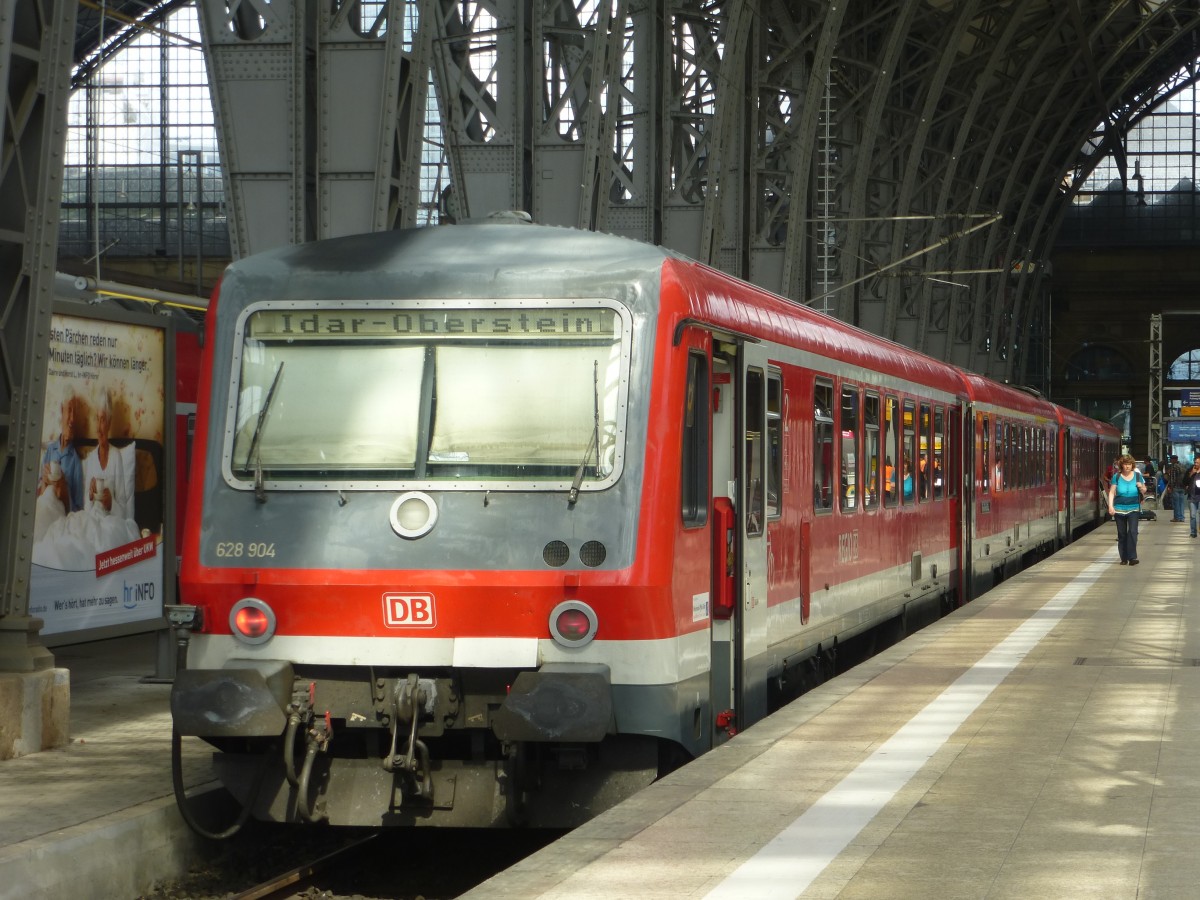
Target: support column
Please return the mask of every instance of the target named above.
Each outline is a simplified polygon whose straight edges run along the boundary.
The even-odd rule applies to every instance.
[[[0,760],[66,744],[69,733],[69,676],[66,670],[53,668],[53,657],[40,641],[41,619],[29,614],[29,597],[36,489],[41,461],[41,433],[46,383],[70,75],[77,3],[72,0],[0,0],[0,85],[6,102],[0,118]]]

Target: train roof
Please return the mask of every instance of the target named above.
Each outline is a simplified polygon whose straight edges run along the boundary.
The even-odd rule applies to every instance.
[[[970,396],[973,401],[1011,410],[1018,411],[1058,421],[1059,417],[1058,408],[1039,393],[1023,388],[994,381],[972,372],[960,369],[961,374],[969,386]]]
[[[1121,430],[1109,423],[1102,422],[1065,407],[1057,407],[1060,413],[1060,423],[1075,430],[1082,430],[1099,435],[1106,436],[1119,441],[1121,437]]]
[[[234,285],[250,292],[273,293],[286,289],[290,297],[360,299],[394,295],[398,288],[407,296],[465,297],[499,293],[515,297],[535,297],[572,281],[601,288],[608,282],[615,284],[656,280],[663,261],[676,255],[670,251],[627,238],[568,228],[535,225],[503,218],[450,226],[435,226],[346,236],[275,248],[235,262],[228,267],[222,283],[222,300]]]
[[[732,331],[759,339],[776,341],[859,368],[865,373],[877,373],[931,387],[956,395],[964,395],[965,384],[958,370],[947,363],[865,331],[808,307],[783,298],[692,260],[669,260],[664,265],[664,278],[676,280],[691,303],[690,314],[698,319],[722,323]]]

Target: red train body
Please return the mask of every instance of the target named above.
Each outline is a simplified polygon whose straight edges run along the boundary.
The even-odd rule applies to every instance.
[[[515,224],[477,224],[346,238],[274,251],[230,266],[208,319],[181,586],[183,605],[171,613],[192,637],[171,698],[177,731],[212,742],[223,782],[258,818],[355,824],[568,825],[584,820],[761,718],[812,676],[837,645],[880,625],[907,625],[960,603],[1100,520],[1100,478],[1120,439],[1112,428],[901,347],[662,250],[609,236]]]

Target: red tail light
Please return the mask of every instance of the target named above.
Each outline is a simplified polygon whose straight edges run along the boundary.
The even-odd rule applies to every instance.
[[[259,638],[266,634],[269,628],[269,621],[267,616],[262,610],[248,607],[238,611],[235,618],[235,628],[242,635],[249,638]]]
[[[276,628],[276,618],[272,609],[264,602],[256,598],[244,598],[236,603],[231,610],[229,620],[230,627],[234,635],[246,643],[253,644],[265,643],[274,635]]]
[[[552,638],[562,647],[580,647],[590,642],[594,637],[598,628],[598,620],[594,611],[585,603],[575,600],[567,600],[557,605],[551,613],[549,627]]]
[[[569,609],[560,613],[557,619],[555,627],[556,632],[566,640],[577,641],[585,638],[590,630],[590,622],[585,614],[579,609]]]

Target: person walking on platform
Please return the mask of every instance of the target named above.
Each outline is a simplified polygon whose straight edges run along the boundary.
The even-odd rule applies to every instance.
[[[1200,507],[1200,454],[1193,461],[1192,467],[1186,474],[1186,493],[1189,510],[1190,534],[1191,538],[1197,538],[1197,518]]]
[[[1134,458],[1127,454],[1119,457],[1117,471],[1113,476],[1108,491],[1108,511],[1116,520],[1118,550],[1121,565],[1138,565],[1137,541],[1141,502],[1146,490],[1146,483],[1141,473],[1136,470]]]
[[[1172,454],[1169,458],[1169,462],[1163,471],[1164,479],[1171,498],[1173,513],[1172,522],[1183,522],[1186,499],[1185,488],[1186,483],[1185,478],[1187,473],[1179,463],[1177,455]]]

